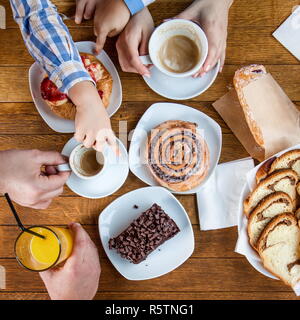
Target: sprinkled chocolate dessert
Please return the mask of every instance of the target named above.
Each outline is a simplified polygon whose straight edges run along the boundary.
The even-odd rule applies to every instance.
[[[118,236],[109,240],[109,249],[115,249],[123,258],[127,259],[133,263],[137,264],[146,259],[149,254],[166,241],[176,235],[180,230],[174,220],[169,217],[159,205],[153,204],[149,209],[144,212],[136,219]]]

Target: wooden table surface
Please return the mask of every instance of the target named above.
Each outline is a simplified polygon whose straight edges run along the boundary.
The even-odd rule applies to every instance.
[[[192,222],[195,236],[195,250],[192,256],[181,266],[174,271],[157,279],[136,282],[127,280],[118,273],[109,261],[104,252],[99,239],[97,224],[98,215],[106,206],[118,197],[130,191],[146,185],[130,173],[123,187],[111,196],[96,201],[79,197],[66,187],[63,195],[57,198],[47,210],[39,211],[17,206],[24,224],[65,225],[73,220],[81,222],[99,248],[102,270],[97,299],[296,299],[294,293],[281,282],[267,278],[254,270],[244,257],[234,252],[237,235],[236,227],[212,231],[200,231],[195,195],[177,196],[187,211]],[[231,84],[234,71],[242,65],[253,63],[263,63],[292,100],[300,107],[300,66],[298,61],[270,35],[291,12],[292,8],[300,2],[296,0],[236,0],[230,11],[226,62],[223,72],[206,92],[196,98],[181,102],[204,112],[218,122],[222,128],[223,145],[220,163],[248,156],[246,151],[224,122],[211,106],[214,101],[227,92],[227,86]],[[0,30],[0,146],[2,150],[13,148],[51,150],[61,151],[64,145],[70,138],[72,134],[60,134],[51,130],[39,115],[32,101],[28,85],[28,70],[33,61],[25,47],[17,25],[13,20],[8,0],[1,0],[0,4],[5,6],[7,14],[7,30]],[[48,295],[38,274],[23,270],[14,258],[13,246],[18,230],[2,196],[0,202],[0,264],[6,268],[6,290],[0,290],[0,299],[48,299]],[[109,40],[105,47],[118,69],[123,87],[123,102],[121,108],[112,118],[113,129],[119,134],[118,123],[122,120],[128,122],[128,131],[134,129],[141,116],[153,102],[168,101],[150,90],[140,76],[121,72],[118,63],[114,40]],[[187,0],[157,0],[150,8],[156,23],[181,12],[191,1]],[[78,26],[68,20],[71,33],[75,41],[94,40],[92,22],[90,21]],[[74,0],[56,0],[55,2],[61,12],[71,15],[74,11]]]

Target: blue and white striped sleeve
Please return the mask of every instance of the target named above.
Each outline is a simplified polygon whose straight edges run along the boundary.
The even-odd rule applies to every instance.
[[[54,5],[48,0],[10,0],[15,20],[19,26],[26,46],[33,57],[45,70],[50,78],[62,92],[67,94],[69,89],[77,83],[86,80],[93,81],[83,65],[78,51],[73,41],[68,29],[63,22]]]
[[[124,1],[128,8],[131,14],[133,15],[140,11],[145,7],[154,2],[156,0],[124,0]]]

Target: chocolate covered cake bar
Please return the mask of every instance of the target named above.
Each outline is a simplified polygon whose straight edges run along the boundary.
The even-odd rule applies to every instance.
[[[159,205],[153,204],[149,209],[144,212],[136,219],[131,223],[129,227],[116,237],[109,240],[109,249],[116,249],[121,256],[135,264],[137,264],[146,259],[149,254],[166,241],[176,235],[180,230],[173,219],[170,218]]]

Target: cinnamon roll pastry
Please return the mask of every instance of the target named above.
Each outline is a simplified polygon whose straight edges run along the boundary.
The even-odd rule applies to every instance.
[[[170,189],[170,190],[179,192],[191,190],[200,184],[207,175],[209,167],[209,151],[205,140],[201,137],[197,131],[197,125],[194,123],[176,120],[164,122],[152,130],[149,136],[146,151],[146,157],[148,166],[152,174],[159,184]]]

